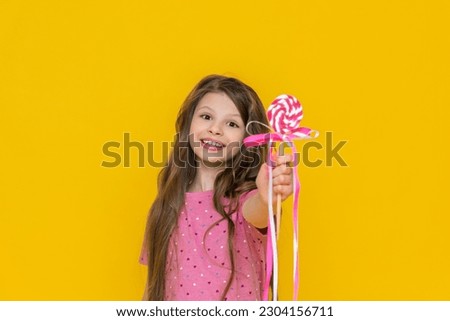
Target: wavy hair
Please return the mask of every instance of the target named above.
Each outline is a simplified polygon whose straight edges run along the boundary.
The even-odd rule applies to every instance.
[[[176,134],[173,148],[166,165],[158,175],[158,194],[150,209],[146,229],[145,241],[148,251],[148,273],[147,286],[148,300],[156,301],[165,300],[165,282],[168,247],[172,233],[177,225],[178,217],[185,201],[185,194],[189,185],[195,179],[197,162],[193,151],[188,142],[190,127],[195,109],[202,98],[208,93],[225,93],[233,102],[237,108],[245,125],[252,120],[268,125],[265,111],[262,103],[255,91],[250,87],[237,79],[218,75],[209,75],[202,79],[193,89],[182,104],[176,120]],[[230,217],[233,212],[239,207],[238,198],[241,194],[256,188],[255,180],[266,154],[266,147],[253,148],[249,150],[242,145],[240,150],[217,175],[214,184],[214,191],[213,202],[216,210],[228,224],[228,251],[232,270],[221,299],[224,299],[230,287],[235,274],[235,262],[233,246],[234,224]],[[244,136],[269,131],[262,125],[255,123],[250,126]],[[221,202],[223,195],[230,200],[230,205],[225,208]]]

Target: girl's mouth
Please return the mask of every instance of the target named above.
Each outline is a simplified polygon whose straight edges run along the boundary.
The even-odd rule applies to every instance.
[[[214,141],[205,139],[201,139],[200,141],[203,148],[214,151],[216,151],[220,150],[224,148],[224,145],[221,143]]]

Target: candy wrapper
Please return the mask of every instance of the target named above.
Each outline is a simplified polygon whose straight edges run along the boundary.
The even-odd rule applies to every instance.
[[[278,267],[277,234],[280,230],[281,200],[279,194],[277,197],[277,225],[275,222],[272,204],[273,186],[272,182],[273,178],[272,172],[274,147],[274,142],[280,142],[286,144],[292,148],[292,152],[295,157],[298,156],[293,141],[295,140],[317,138],[318,132],[309,128],[299,126],[303,116],[303,111],[301,103],[293,96],[284,94],[277,97],[268,108],[267,114],[269,122],[271,126],[271,133],[253,135],[245,138],[243,143],[248,147],[253,147],[265,144],[268,144],[269,148],[267,163],[269,164],[269,198],[268,238],[266,256],[266,279],[264,285],[263,299],[268,301],[269,295],[270,281],[273,275],[272,298],[275,302],[278,298]],[[298,160],[294,158],[293,165],[293,213],[292,217],[293,221],[293,281],[294,287],[293,292],[293,300],[297,300],[297,296],[299,287],[299,266],[298,243],[298,208],[300,185],[297,168],[298,164]],[[247,124],[247,127],[253,123],[253,121]]]

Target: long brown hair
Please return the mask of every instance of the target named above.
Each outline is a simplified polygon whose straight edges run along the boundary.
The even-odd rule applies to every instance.
[[[233,102],[237,108],[245,125],[252,120],[268,124],[263,104],[254,90],[250,87],[237,79],[218,75],[210,75],[201,80],[190,93],[182,105],[177,118],[174,146],[167,163],[158,175],[158,193],[154,202],[150,209],[146,230],[146,240],[148,248],[148,299],[153,301],[164,300],[165,294],[165,280],[167,253],[171,235],[177,224],[178,217],[184,203],[185,193],[196,174],[196,162],[195,155],[188,142],[188,137],[191,123],[195,109],[201,99],[208,93],[225,93]],[[226,287],[222,296],[223,300],[231,285],[235,271],[233,248],[234,223],[229,216],[236,210],[239,195],[256,187],[255,180],[266,153],[264,147],[250,150],[241,145],[241,151],[237,153],[231,161],[217,176],[214,183],[214,193],[213,200],[215,208],[222,216],[222,220],[227,220],[228,228],[228,249],[232,270]],[[245,135],[267,132],[267,128],[255,122],[248,129]],[[225,209],[221,202],[222,195],[230,199],[230,205]]]

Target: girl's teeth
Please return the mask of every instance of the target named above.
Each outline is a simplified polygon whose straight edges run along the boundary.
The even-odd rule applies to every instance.
[[[222,147],[222,144],[211,141],[204,141],[204,143],[217,147]]]

